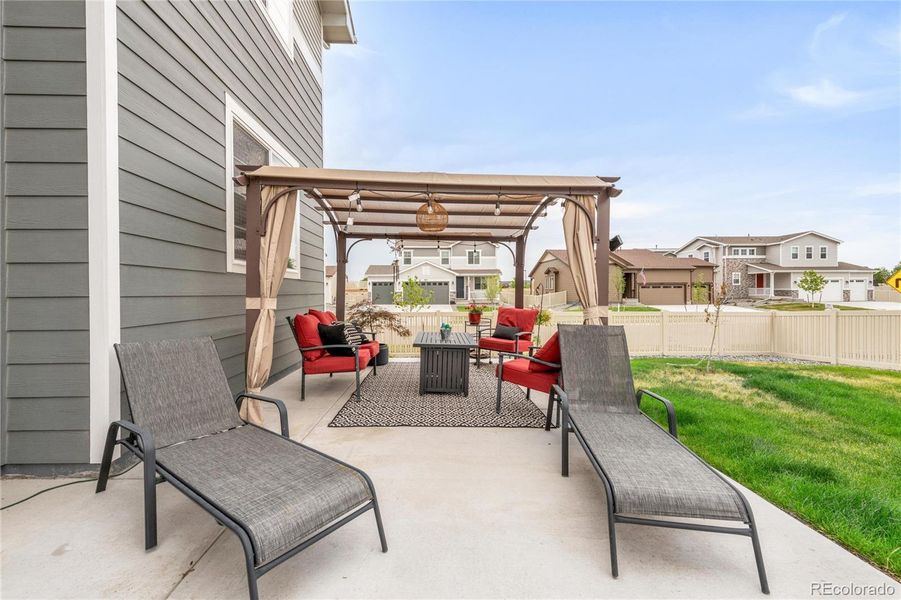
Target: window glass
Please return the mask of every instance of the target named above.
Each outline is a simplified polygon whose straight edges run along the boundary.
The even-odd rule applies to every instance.
[[[441,265],[450,265],[450,250],[440,250],[440,261]]]
[[[794,259],[798,259],[799,257],[799,247],[797,246],[792,246],[791,249],[791,258]]]
[[[821,246],[820,249],[820,258],[822,259],[826,259],[828,255],[828,253],[827,246]]]
[[[806,246],[805,249],[805,253],[806,259],[812,259],[813,257],[813,247],[811,246]]]
[[[233,128],[233,141],[234,175],[240,175],[236,165],[262,165],[269,164],[269,152],[267,148],[236,122]],[[234,259],[243,261],[246,259],[246,187],[234,185]]]
[[[732,284],[735,285],[740,285],[741,283],[741,273],[739,272],[733,272],[732,275]]]
[[[411,265],[412,263],[412,251],[408,250],[404,250],[406,251],[403,251],[403,264],[406,265]]]
[[[474,289],[479,290],[486,289],[486,276],[474,276],[473,281]]]
[[[480,264],[480,250],[468,250],[467,253],[467,263],[470,265],[476,265]]]

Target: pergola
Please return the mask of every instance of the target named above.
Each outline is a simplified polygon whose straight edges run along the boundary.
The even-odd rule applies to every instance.
[[[525,248],[531,231],[548,206],[561,200],[565,203],[564,229],[571,258],[573,272],[587,273],[588,289],[578,290],[584,306],[583,296],[593,298],[595,306],[586,306],[586,321],[606,321],[610,224],[610,199],[621,193],[614,185],[619,177],[456,174],[429,172],[398,172],[270,166],[242,166],[235,183],[246,187],[247,224],[246,277],[246,336],[248,348],[248,388],[256,387],[251,383],[251,338],[262,310],[272,313],[276,301],[266,292],[271,280],[273,240],[267,245],[267,227],[293,225],[293,215],[274,214],[283,200],[295,199],[298,191],[317,202],[325,223],[331,225],[336,239],[337,259],[336,314],[339,320],[344,318],[347,255],[358,241],[382,239],[445,242],[493,242],[513,245],[515,277],[515,307],[523,307],[524,295]],[[447,211],[442,229],[423,228],[416,213],[428,220]],[[281,266],[275,293],[285,271]],[[261,272],[261,246],[265,253]]]

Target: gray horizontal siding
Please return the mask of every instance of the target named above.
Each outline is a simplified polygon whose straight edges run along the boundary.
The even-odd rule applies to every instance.
[[[88,461],[89,377],[87,196],[84,3],[80,1],[14,2],[1,2],[3,67],[2,140],[4,212],[3,217],[3,255],[5,278],[3,305],[3,397],[5,417],[3,463],[15,465],[46,463],[84,463]]]
[[[321,89],[300,54],[291,62],[254,2],[158,2],[118,3],[119,73],[121,322],[123,342],[206,335],[214,338],[229,382],[236,391],[244,386],[244,275],[226,272],[225,93],[239,102],[305,166],[322,166]],[[302,206],[301,230],[302,280],[285,279],[279,299],[279,317],[322,305],[322,226],[312,203]],[[273,373],[293,367],[300,358],[286,325],[277,325]]]

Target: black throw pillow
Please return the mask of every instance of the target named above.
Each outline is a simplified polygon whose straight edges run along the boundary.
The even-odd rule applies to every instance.
[[[497,325],[497,326],[493,334],[493,337],[501,339],[511,340],[512,341],[517,339],[516,334],[520,332],[520,328],[513,326]]]
[[[324,346],[333,345],[345,345],[348,343],[345,336],[343,324],[327,325],[320,323],[318,327],[319,336]],[[354,356],[354,351],[350,348],[327,348],[326,352],[331,355],[336,356]]]

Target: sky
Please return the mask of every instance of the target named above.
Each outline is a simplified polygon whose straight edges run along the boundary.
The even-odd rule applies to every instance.
[[[355,2],[351,4],[359,44],[329,48],[324,55],[324,161],[326,167],[447,172],[621,176],[622,195],[613,200],[611,228],[630,247],[678,247],[699,235],[771,235],[814,229],[842,240],[838,259],[874,267],[895,265],[901,253],[901,2],[830,2]],[[556,207],[528,238],[527,272],[545,248],[563,248],[562,209]],[[349,258],[348,277],[359,280],[367,266],[392,260],[384,240],[358,244]],[[512,278],[512,260],[500,253],[505,278]],[[327,262],[334,265],[334,236],[328,235]]]

